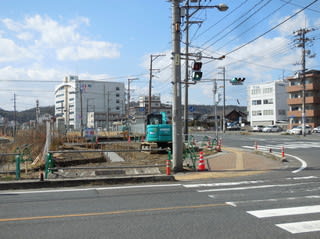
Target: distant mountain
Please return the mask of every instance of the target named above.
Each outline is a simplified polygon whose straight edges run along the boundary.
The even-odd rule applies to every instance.
[[[28,121],[37,119],[36,118],[36,108],[32,108],[27,110],[16,112],[16,120],[20,123],[28,122]],[[9,121],[14,120],[14,115],[15,115],[14,111],[7,111],[0,108],[0,116],[7,118],[8,118]],[[47,106],[45,107],[40,107],[40,115],[47,113],[53,116],[54,114],[54,106]]]

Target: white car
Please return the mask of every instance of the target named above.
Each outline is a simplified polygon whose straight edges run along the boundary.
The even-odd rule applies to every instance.
[[[320,133],[320,126],[316,127],[311,131],[314,133]]]
[[[290,133],[291,131],[291,134],[300,135],[302,134],[302,128],[303,130],[302,126],[298,126],[296,127],[292,129],[291,129]],[[305,134],[311,134],[312,130],[310,126],[308,125],[306,125],[305,128]]]
[[[253,132],[262,132],[262,129],[265,127],[262,125],[256,125],[258,126],[254,126],[252,129]]]
[[[271,125],[264,127],[262,130],[262,132],[278,132],[282,131],[282,128],[276,125]]]

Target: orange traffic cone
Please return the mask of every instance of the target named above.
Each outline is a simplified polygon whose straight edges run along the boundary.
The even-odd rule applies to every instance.
[[[206,171],[205,162],[203,156],[203,152],[200,152],[198,164],[198,171]]]

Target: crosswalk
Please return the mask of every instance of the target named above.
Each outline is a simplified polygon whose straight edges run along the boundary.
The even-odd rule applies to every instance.
[[[269,151],[270,149],[275,150],[282,150],[282,148],[289,149],[299,149],[316,148],[320,148],[320,142],[314,141],[307,142],[305,141],[299,141],[295,142],[284,142],[280,144],[265,144],[263,143],[259,144],[258,142],[251,145],[242,146],[243,148],[252,149],[256,149],[264,151]]]
[[[291,207],[285,208],[277,208],[261,210],[247,211],[247,213],[252,215],[258,218],[265,218],[278,217],[298,215],[302,215],[320,213],[320,205],[312,205],[310,206]],[[320,231],[320,220],[312,220],[308,221],[298,221],[287,223],[278,223],[274,225],[293,234]]]
[[[290,177],[279,180],[268,179],[262,180],[242,181],[215,183],[187,184],[183,185],[184,187],[195,190],[199,193],[206,193],[211,200],[227,200],[226,204],[244,212],[248,215],[258,219],[262,223],[272,224],[275,228],[279,228],[291,234],[316,233],[316,238],[320,238],[320,176],[307,176],[305,177]]]

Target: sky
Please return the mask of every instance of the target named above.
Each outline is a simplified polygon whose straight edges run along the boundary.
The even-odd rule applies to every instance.
[[[172,45],[171,22],[171,3],[166,0],[43,0],[1,0],[0,19],[0,109],[14,110],[14,97],[17,111],[34,108],[38,99],[40,107],[54,105],[54,89],[68,75],[78,75],[81,80],[98,80],[114,82],[123,82],[127,88],[128,79],[137,79],[130,83],[131,101],[137,101],[140,95],[148,95],[149,79],[150,55],[162,55],[153,60],[152,94],[160,95],[163,103],[172,103],[172,78],[171,59]],[[224,60],[211,60],[207,58],[202,59],[203,80],[189,87],[189,104],[213,105],[213,79],[217,79],[218,91],[222,96],[223,87],[221,66],[225,68],[227,80],[237,76],[247,78],[242,86],[235,86],[226,81],[226,104],[247,106],[247,86],[255,84],[259,84],[282,79],[293,75],[301,69],[301,48],[297,47],[295,31],[304,28],[312,30],[306,35],[310,40],[306,47],[315,57],[306,59],[307,69],[320,69],[319,57],[320,17],[320,1],[312,0],[201,0],[201,6],[215,6],[221,3],[228,5],[229,9],[222,13],[216,8],[207,8],[199,10],[190,8],[191,20],[199,23],[189,24],[190,40],[190,53],[200,52],[204,57],[215,57],[226,56]],[[185,48],[185,21],[182,17],[181,48],[183,53]],[[182,61],[182,81],[184,78],[184,61]],[[184,0],[180,6],[186,5]]]

